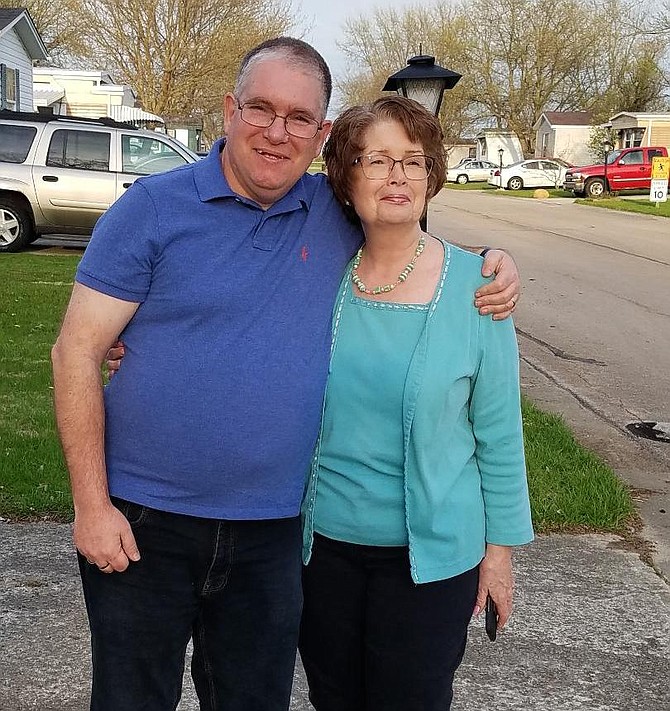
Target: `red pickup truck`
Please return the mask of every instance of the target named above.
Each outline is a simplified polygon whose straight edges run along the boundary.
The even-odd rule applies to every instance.
[[[657,156],[668,157],[668,150],[664,147],[635,147],[615,150],[607,154],[607,164],[603,163],[571,168],[567,171],[564,182],[564,189],[573,191],[576,196],[586,196],[591,198],[600,197],[606,192],[615,192],[632,189],[650,189],[651,183],[651,168],[652,158]]]

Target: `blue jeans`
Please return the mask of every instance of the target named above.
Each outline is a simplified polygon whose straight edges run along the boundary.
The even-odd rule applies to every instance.
[[[407,547],[378,547],[340,542],[316,534],[311,561],[303,571],[304,607],[301,626],[300,652],[309,685],[310,700],[316,711],[448,711],[451,705],[454,674],[461,662],[466,645],[468,625],[474,608],[478,583],[478,567],[450,579],[417,585],[412,581]]]
[[[285,711],[289,707],[302,602],[299,518],[253,521],[212,520],[167,513],[118,499],[113,501],[131,523],[142,558],[122,573],[103,574],[79,555],[79,564],[91,632],[93,668],[91,711],[173,711],[180,700],[186,648],[191,637],[194,649],[191,671],[202,711]]]

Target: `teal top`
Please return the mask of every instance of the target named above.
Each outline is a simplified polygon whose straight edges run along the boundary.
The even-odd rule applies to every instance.
[[[403,428],[403,391],[414,349],[424,327],[429,306],[425,304],[401,304],[368,300],[353,295],[350,280],[342,307],[338,346],[332,355],[331,370],[326,393],[314,515],[314,530],[328,537],[353,543],[386,546],[407,545],[408,539],[405,522]]]
[[[402,396],[402,436],[405,521],[412,579],[418,584],[453,577],[476,566],[484,555],[486,543],[514,546],[532,541],[533,534],[524,459],[518,369],[518,351],[512,319],[497,321],[479,315],[472,302],[474,292],[481,283],[481,258],[445,242],[442,274],[409,363]],[[323,434],[323,424],[317,441],[303,504],[303,561],[308,564],[312,546]],[[341,345],[343,322],[348,314],[344,307],[352,265],[345,272],[334,311],[331,362]],[[363,404],[349,412],[352,422],[360,417]]]

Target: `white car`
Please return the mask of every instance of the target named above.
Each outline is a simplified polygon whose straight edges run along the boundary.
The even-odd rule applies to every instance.
[[[454,182],[460,184],[465,184],[478,181],[483,182],[488,180],[492,171],[498,167],[494,164],[488,161],[483,161],[471,160],[447,170],[447,182]]]
[[[492,172],[488,180],[489,184],[511,190],[519,190],[525,188],[536,188],[540,187],[551,188],[562,187],[568,167],[555,161],[543,159],[532,159],[519,162],[502,168],[502,172],[497,168]]]

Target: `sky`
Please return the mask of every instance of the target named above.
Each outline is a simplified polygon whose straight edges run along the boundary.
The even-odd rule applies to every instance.
[[[336,41],[342,39],[342,25],[347,17],[363,14],[367,16],[371,15],[375,7],[393,8],[400,9],[417,4],[418,0],[362,0],[295,0],[294,7],[301,6],[303,14],[312,27],[303,38],[312,45],[323,55],[330,67],[334,80],[340,79],[346,65],[345,59],[336,46]]]

